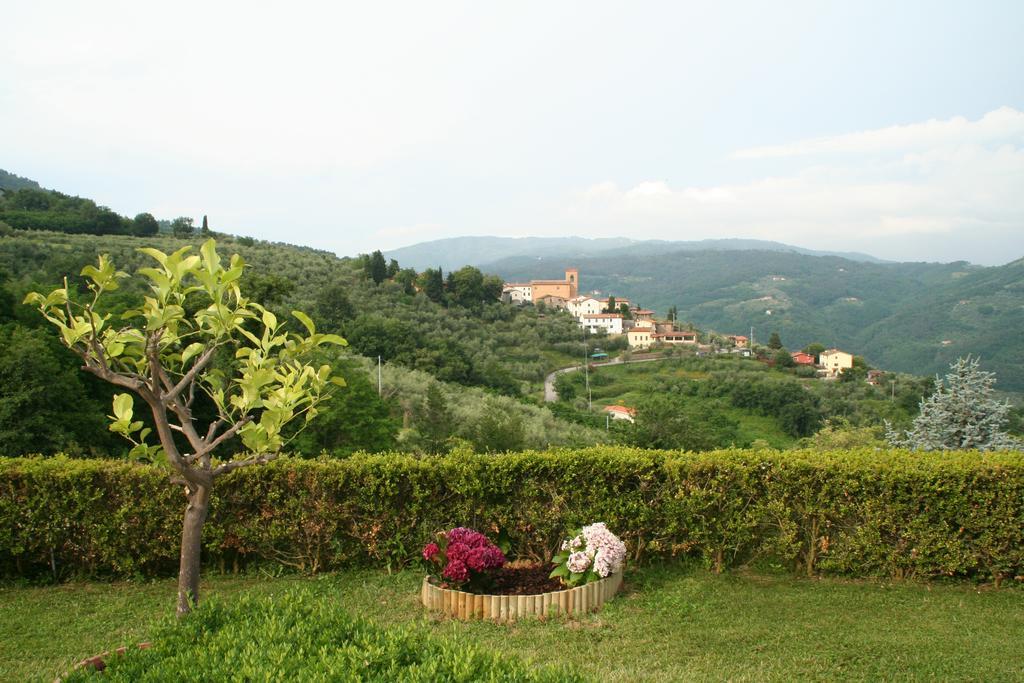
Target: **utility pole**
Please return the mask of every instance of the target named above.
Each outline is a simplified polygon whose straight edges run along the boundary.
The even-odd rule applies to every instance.
[[[378,355],[378,395],[382,397],[382,360],[380,355]]]
[[[584,351],[584,359],[585,381],[588,394],[588,411],[592,408],[590,396],[591,396],[591,392],[589,382],[589,351],[586,338],[587,336],[587,329],[584,325],[583,331]]]
[[[750,331],[750,336],[748,342],[749,347],[752,351],[754,344],[754,328],[755,327],[751,326]]]

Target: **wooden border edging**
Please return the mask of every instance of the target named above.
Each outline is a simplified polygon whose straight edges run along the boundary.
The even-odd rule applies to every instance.
[[[566,590],[530,595],[480,595],[439,587],[430,582],[429,577],[423,579],[420,598],[425,608],[463,620],[476,618],[500,621],[513,621],[519,618],[532,617],[547,617],[561,614],[574,616],[597,610],[618,591],[622,583],[622,572],[603,579]]]

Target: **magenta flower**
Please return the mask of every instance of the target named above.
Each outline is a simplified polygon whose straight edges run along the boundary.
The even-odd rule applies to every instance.
[[[443,568],[440,576],[451,583],[460,584],[482,576],[491,570],[499,568],[507,561],[503,552],[488,539],[486,535],[472,529],[457,526],[444,534],[438,543],[429,543],[423,550],[423,556],[425,560]]]
[[[466,566],[462,561],[456,560],[451,560],[445,568],[442,574],[443,577],[458,583],[466,581],[469,577],[469,572]]]

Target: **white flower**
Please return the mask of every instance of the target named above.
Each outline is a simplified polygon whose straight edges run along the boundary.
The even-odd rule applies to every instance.
[[[568,557],[567,566],[570,571],[574,573],[582,573],[586,571],[590,564],[590,559],[585,552],[575,552]]]
[[[617,537],[609,531],[604,523],[598,522],[583,528],[581,534],[585,540],[588,554],[594,557],[595,571],[603,577],[620,571],[625,558],[626,550],[624,543]]]

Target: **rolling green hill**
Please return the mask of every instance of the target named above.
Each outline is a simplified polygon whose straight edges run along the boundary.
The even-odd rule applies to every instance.
[[[529,404],[526,396],[538,389],[547,371],[568,364],[583,353],[578,328],[569,316],[541,316],[537,312],[479,300],[473,306],[436,302],[395,280],[374,283],[360,261],[308,248],[223,236],[217,241],[222,254],[240,253],[250,267],[243,276],[244,290],[286,320],[294,309],[308,311],[322,331],[340,332],[351,343],[348,350],[322,360],[339,368],[350,386],[297,442],[308,455],[325,448],[340,455],[358,448],[423,450],[466,441],[481,451],[593,444],[604,438],[600,432],[555,418],[547,408]],[[31,308],[19,304],[27,291],[50,291],[68,277],[73,297],[84,295],[77,273],[101,253],[109,254],[118,268],[130,273],[148,262],[136,249],[149,245],[168,253],[191,242],[169,236],[83,235],[38,230],[10,231],[0,237],[0,343],[5,350],[0,363],[0,454],[67,451],[78,455],[119,452],[123,444],[111,436],[102,417],[109,412],[113,388],[79,371],[80,361],[56,343],[56,337]],[[139,305],[143,293],[137,280],[127,282],[107,299],[114,315]],[[383,395],[378,397],[375,365],[379,354],[386,370]],[[428,405],[428,393],[436,385],[450,418],[440,421],[444,406]]]
[[[865,254],[816,251],[770,241],[747,239],[713,239],[693,241],[635,240],[624,238],[536,237],[516,238],[473,236],[433,240],[385,252],[386,256],[418,269],[433,267],[456,269],[464,265],[484,267],[501,259],[517,258],[542,262],[548,266],[558,268],[560,264],[586,258],[606,256],[649,256],[668,252],[717,250],[728,251],[757,250],[815,255],[834,255],[857,261],[882,262],[876,258]]]
[[[1001,390],[1024,392],[1024,284],[1024,259],[998,267],[982,267],[961,263],[868,263],[833,257],[771,251],[679,251],[661,254],[604,256],[573,260],[571,264],[579,268],[582,289],[623,296],[664,314],[670,306],[677,305],[680,319],[723,333],[746,334],[753,326],[756,339],[766,340],[771,332],[778,332],[787,348],[798,348],[813,342],[835,345],[860,355],[879,367],[920,375],[943,373],[952,359],[969,353],[981,357],[986,368],[997,373]],[[512,280],[558,277],[566,260],[514,257],[491,263],[487,269]]]

